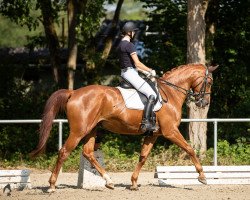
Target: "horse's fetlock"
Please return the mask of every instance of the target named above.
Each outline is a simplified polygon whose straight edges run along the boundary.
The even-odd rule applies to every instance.
[[[106,172],[104,175],[103,173],[103,177],[107,184],[113,183],[110,177]]]

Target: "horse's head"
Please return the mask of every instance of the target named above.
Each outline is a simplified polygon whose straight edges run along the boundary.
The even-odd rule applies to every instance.
[[[209,66],[211,67],[207,67],[205,71],[205,74],[201,76],[199,75],[196,77],[191,87],[192,89],[192,93],[190,93],[190,97],[191,95],[196,105],[203,108],[209,104],[210,102],[211,87],[213,83],[212,72],[219,66],[212,67],[214,66]]]

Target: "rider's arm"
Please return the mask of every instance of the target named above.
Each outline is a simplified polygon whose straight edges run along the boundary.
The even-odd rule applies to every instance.
[[[140,69],[148,72],[151,72],[152,69],[147,67],[148,66],[146,66],[141,62],[140,61],[138,57],[136,52],[134,52],[130,54],[133,60],[136,67],[140,70]]]

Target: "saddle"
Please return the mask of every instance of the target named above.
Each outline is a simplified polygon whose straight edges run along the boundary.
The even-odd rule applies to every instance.
[[[144,110],[144,108],[147,102],[147,97],[142,93],[137,90],[127,81],[121,77],[122,78],[119,84],[119,86],[115,87],[120,91],[126,106],[129,109]],[[157,97],[156,102],[159,101],[161,102],[162,100],[157,88],[155,87],[155,83],[150,80],[151,79],[145,79],[144,77],[144,79],[151,87],[155,92],[157,95],[158,93]],[[160,109],[162,106],[162,104],[156,104],[159,106],[155,106],[153,110],[154,112],[160,110]]]

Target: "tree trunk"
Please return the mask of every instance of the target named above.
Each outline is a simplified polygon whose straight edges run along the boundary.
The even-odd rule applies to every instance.
[[[78,23],[78,14],[79,16],[83,12],[86,7],[87,1],[89,0],[83,0],[79,1],[73,0],[68,0],[67,4],[68,14],[68,49],[69,53],[67,65],[68,71],[68,89],[74,89],[74,77],[76,68],[77,56],[78,51],[77,48],[76,29],[76,27]]]
[[[76,29],[75,31],[76,26],[77,10],[77,4],[75,0],[68,0],[68,6],[67,4],[68,12],[68,48],[69,54],[67,63],[68,73],[68,89],[74,89],[74,76],[76,68],[77,52]]]
[[[188,0],[188,4],[187,35],[187,63],[199,63],[204,64],[206,63],[205,56],[205,32],[206,28],[205,19],[205,15],[207,8],[208,4],[208,0]],[[200,157],[203,158],[207,149],[206,141],[207,135],[206,137],[207,131],[207,122],[190,122],[189,127],[189,135],[191,143],[195,150],[200,153]],[[202,109],[198,108],[193,102],[188,103],[189,113],[189,118],[207,118],[207,115],[209,107]]]
[[[43,20],[43,24],[45,32],[46,37],[48,42],[48,45],[51,57],[51,64],[53,72],[55,82],[61,86],[64,84],[60,82],[63,80],[63,78],[59,76],[59,70],[61,62],[60,61],[60,49],[58,37],[56,31],[54,24],[54,20],[52,14],[53,9],[50,0],[40,0],[39,3],[40,3]]]
[[[206,49],[206,54],[209,59],[209,61],[207,58],[207,63],[210,63],[210,65],[213,65],[213,60],[211,60],[212,56],[212,52],[215,50],[214,47],[214,36],[216,29],[216,22],[218,18],[218,12],[219,2],[216,0],[210,0],[209,2],[209,6],[210,8],[208,13],[206,13]]]
[[[111,50],[115,31],[116,31],[119,19],[121,8],[124,1],[125,0],[119,0],[117,4],[117,5],[114,16],[112,22],[112,27],[109,32],[107,37],[106,40],[103,52],[101,58],[101,60],[100,64],[102,68],[105,64]]]
[[[190,122],[189,125],[189,136],[192,147],[195,149],[196,153],[198,153],[200,157],[200,158],[204,158],[207,148],[207,122]],[[188,105],[189,118],[192,119],[192,118],[199,119],[206,119],[209,108],[209,106],[206,106],[203,110],[202,108],[198,108],[193,102],[190,102]]]

